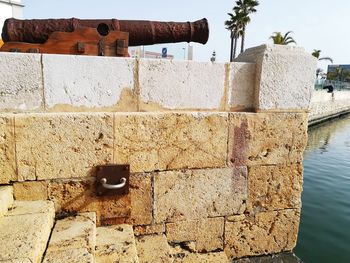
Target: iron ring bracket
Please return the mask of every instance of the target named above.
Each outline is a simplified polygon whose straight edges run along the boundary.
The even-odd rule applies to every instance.
[[[116,189],[120,189],[124,187],[126,184],[127,179],[124,177],[122,177],[119,184],[109,184],[108,185],[107,180],[106,178],[102,178],[100,181],[100,182],[104,188],[112,190]]]

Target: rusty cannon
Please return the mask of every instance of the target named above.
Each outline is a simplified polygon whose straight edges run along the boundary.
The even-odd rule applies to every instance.
[[[164,22],[152,21],[107,19],[91,20],[87,20],[73,18],[69,19],[44,19],[20,20],[11,18],[5,21],[2,33],[2,37],[4,44],[0,50],[1,51],[38,53],[94,55],[105,56],[128,56],[128,47],[166,43],[191,42],[197,42],[203,44],[207,42],[209,35],[209,29],[207,19],[203,19],[193,22]]]

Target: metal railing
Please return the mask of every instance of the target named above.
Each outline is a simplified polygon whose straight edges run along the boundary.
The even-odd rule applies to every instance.
[[[321,90],[326,86],[332,85],[334,89],[335,90],[339,90],[337,91],[344,90],[350,90],[350,83],[348,82],[344,82],[342,81],[318,79],[317,81],[316,79],[315,88],[317,90]]]

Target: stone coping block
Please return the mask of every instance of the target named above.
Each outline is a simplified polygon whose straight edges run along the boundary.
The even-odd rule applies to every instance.
[[[141,59],[139,65],[140,105],[140,110],[152,111],[162,109],[179,109],[224,110],[225,104],[225,64],[215,63],[202,63],[190,61],[162,60]]]
[[[7,66],[0,69],[0,75],[4,76],[0,86],[0,110],[14,112],[33,111],[42,112],[93,111],[147,111],[172,110],[227,111],[230,107],[242,110],[252,94],[252,87],[250,79],[253,79],[252,71],[245,69],[233,72],[238,76],[236,81],[229,83],[230,67],[228,63],[219,63],[167,60],[121,58],[86,56],[41,54],[17,54],[1,52],[0,58]],[[237,95],[237,100],[231,97]],[[231,106],[228,102],[230,96]],[[241,67],[245,63],[239,63]],[[231,87],[234,82],[235,87]],[[229,93],[230,88],[233,92]]]
[[[32,111],[40,109],[42,107],[43,99],[43,86],[42,75],[41,54],[11,53],[1,52],[0,57],[0,111]]]
[[[252,215],[241,215],[228,217],[225,223],[225,253],[232,258],[238,258],[250,256],[278,253],[284,251],[291,251],[296,245],[300,216],[300,209],[288,209],[284,210],[263,212]]]
[[[35,214],[42,213],[51,214],[55,214],[54,205],[54,203],[50,201],[16,201],[18,200],[14,201],[12,209],[8,212],[7,216],[13,216],[22,215]]]
[[[230,215],[243,213],[246,207],[247,191],[247,171],[246,167],[235,168],[214,169],[200,170],[175,171],[155,173],[154,178],[154,217],[156,223],[169,222],[177,222],[181,220],[187,220]]]
[[[131,172],[146,172],[181,169],[184,168],[201,168],[226,167],[227,145],[227,134],[228,130],[227,113],[214,113],[186,112],[184,113],[147,113],[119,114],[115,115],[115,120],[114,124],[115,132],[114,158],[116,163],[121,164],[129,163],[131,166]]]
[[[41,213],[23,214],[6,216],[0,219],[0,262],[6,261],[13,262],[10,260],[20,259],[24,259],[22,262],[26,262],[25,259],[29,260],[29,262],[41,262],[42,255],[44,254],[54,221],[55,214],[53,210],[49,210]],[[17,214],[16,208],[13,210],[13,214]]]
[[[307,126],[308,122],[306,113],[231,113],[229,117],[230,128],[229,135],[229,146],[228,162],[235,166],[241,166],[270,165],[298,163],[302,162],[303,154],[307,141]]]
[[[17,173],[15,149],[15,134],[14,115],[6,114],[2,114],[0,117],[0,176],[0,184],[7,184],[11,182],[17,180]]]
[[[234,60],[237,62],[251,62],[256,63],[255,103],[255,109],[258,111],[291,110],[301,110],[305,111],[308,109],[316,76],[317,59],[300,47],[276,45],[263,45],[248,49]]]
[[[61,55],[51,55],[43,54],[43,68],[45,92],[45,100],[47,109],[51,111],[68,111],[74,108],[84,110],[84,109],[91,110],[95,108],[122,111],[136,111],[137,107],[136,94],[134,88],[134,74],[136,62],[134,59],[124,58],[85,56]]]
[[[254,98],[255,94],[255,88],[256,68],[255,63],[247,63],[236,62],[230,63],[229,86],[228,101],[229,111],[253,111],[255,106],[255,102]]]

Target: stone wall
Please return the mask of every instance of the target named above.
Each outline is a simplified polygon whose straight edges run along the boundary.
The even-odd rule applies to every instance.
[[[319,91],[314,91],[312,97],[310,107],[309,121],[310,125],[313,125],[324,121],[350,112],[350,90],[336,91],[329,93],[325,90],[317,90]]]
[[[317,61],[300,48],[261,46],[247,51],[238,58],[240,62],[221,64],[159,60],[139,60],[119,58],[0,53],[0,150],[0,184],[13,184],[16,200],[53,200],[57,215],[88,211],[96,211],[98,224],[133,223],[136,235],[165,234],[169,244],[179,244],[188,250],[197,252],[224,251],[232,258],[273,253],[292,250],[296,243],[300,215],[302,182],[302,156],[307,138],[307,114]],[[131,164],[130,194],[113,197],[97,197],[95,189],[95,168],[98,164]]]

